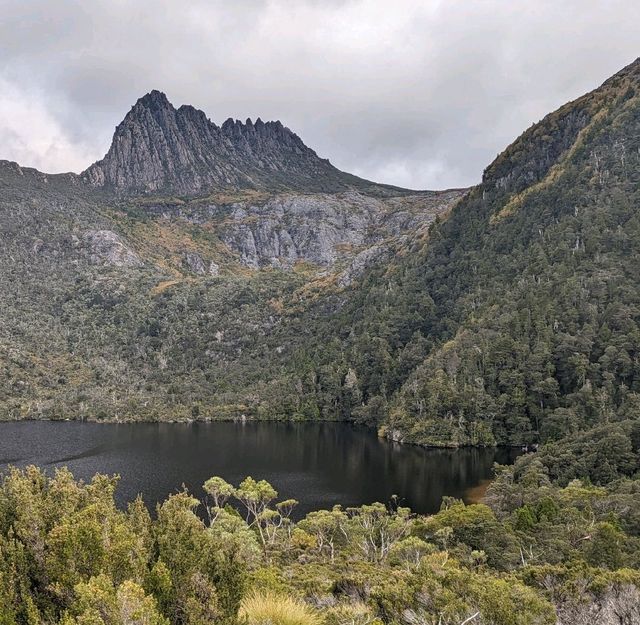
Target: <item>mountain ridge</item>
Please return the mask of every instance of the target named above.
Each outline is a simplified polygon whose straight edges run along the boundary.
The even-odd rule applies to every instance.
[[[535,443],[551,440],[601,424],[624,420],[637,412],[640,393],[638,346],[640,291],[637,280],[640,243],[638,215],[640,184],[640,60],[636,60],[592,91],[550,113],[515,140],[486,168],[483,181],[454,206],[447,220],[433,229],[428,244],[395,270],[403,279],[391,289],[397,302],[420,290],[430,298],[412,323],[408,314],[400,327],[406,335],[417,331],[431,343],[423,361],[409,374],[379,421],[388,437],[422,444]]]
[[[336,192],[351,189],[402,189],[386,185],[379,185],[338,170],[326,159],[322,159],[293,132],[279,121],[240,121],[229,118],[220,127],[212,122],[204,112],[188,104],[175,108],[164,93],[155,89],[138,100],[117,127],[107,154],[79,175],[92,185],[131,195],[170,192],[191,196],[218,190],[257,189]]]

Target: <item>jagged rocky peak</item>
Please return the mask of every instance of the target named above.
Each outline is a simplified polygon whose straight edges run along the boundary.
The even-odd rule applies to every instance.
[[[259,117],[254,123],[249,119],[244,123],[229,118],[220,127],[208,119],[205,113],[189,105],[174,107],[163,92],[154,90],[139,99],[116,129],[110,149],[103,159],[90,167],[81,175],[92,185],[129,193],[153,193],[166,192],[195,195],[218,189],[289,189],[305,191],[335,191],[372,184],[338,170],[305,145],[301,139],[279,121],[263,122]]]

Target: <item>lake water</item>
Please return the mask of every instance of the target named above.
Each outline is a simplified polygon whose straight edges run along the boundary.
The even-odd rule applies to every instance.
[[[201,486],[208,477],[217,475],[236,485],[247,475],[269,481],[279,492],[280,498],[294,498],[300,501],[297,516],[314,509],[329,508],[337,503],[347,507],[377,501],[388,502],[392,495],[398,495],[402,504],[420,513],[437,512],[443,495],[473,500],[491,477],[493,462],[511,463],[517,452],[504,449],[431,450],[380,440],[372,430],[341,423],[290,423],[102,424],[71,422],[31,422],[0,423],[0,471],[11,465],[37,464],[49,472],[66,465],[77,477],[86,480],[97,472],[122,475],[117,495],[120,505],[140,494],[151,507],[185,485],[199,498],[202,494]]]

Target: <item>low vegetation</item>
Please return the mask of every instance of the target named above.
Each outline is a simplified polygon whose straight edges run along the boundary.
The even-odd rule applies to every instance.
[[[254,591],[242,600],[239,612],[240,621],[246,621],[247,625],[264,625],[268,623],[282,625],[321,625],[322,620],[316,612],[308,605],[298,599],[272,592],[264,592]]]
[[[297,519],[295,500],[281,500],[271,484],[248,477],[236,487],[216,476],[204,483],[202,501],[185,491],[170,496],[151,514],[139,498],[120,510],[113,501],[118,478],[96,475],[89,484],[78,482],[63,468],[50,477],[34,467],[8,469],[0,484],[0,623],[6,625],[62,624],[67,625],[197,625],[216,622],[255,625],[416,625],[476,623],[496,625],[581,625],[587,622],[633,624],[640,619],[640,488],[637,445],[629,455],[609,448],[610,473],[596,473],[604,458],[585,469],[593,450],[579,453],[583,441],[575,440],[570,448],[544,447],[539,453],[522,455],[513,466],[499,466],[484,503],[469,505],[446,497],[437,515],[419,516],[393,502],[315,511]],[[635,463],[635,476],[623,476],[614,467]],[[581,472],[593,478],[575,479]]]

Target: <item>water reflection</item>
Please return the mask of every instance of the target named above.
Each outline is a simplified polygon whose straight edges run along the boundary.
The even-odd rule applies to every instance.
[[[68,422],[0,423],[0,470],[8,465],[38,464],[48,470],[67,465],[78,478],[88,479],[97,472],[121,474],[122,478],[117,495],[121,504],[142,493],[146,502],[153,505],[184,484],[197,495],[201,495],[201,484],[211,475],[219,475],[236,484],[248,475],[269,480],[284,498],[294,497],[301,502],[298,514],[339,503],[347,507],[378,501],[388,502],[392,495],[398,495],[402,504],[424,513],[438,510],[442,496],[474,497],[474,489],[491,477],[493,461],[504,463],[513,461],[515,452],[508,450],[429,450],[380,440],[372,430],[339,423],[110,424],[106,425]]]

